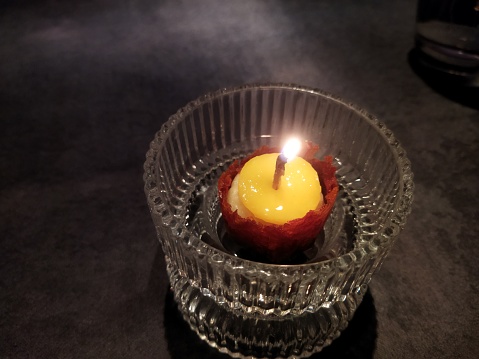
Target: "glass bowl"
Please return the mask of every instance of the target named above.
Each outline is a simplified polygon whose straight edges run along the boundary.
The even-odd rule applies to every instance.
[[[360,108],[323,91],[289,84],[254,84],[219,91],[205,95],[183,107],[163,125],[151,143],[144,167],[145,192],[153,220],[165,257],[171,287],[180,311],[193,330],[209,344],[234,357],[272,357],[297,358],[310,356],[332,342],[345,329],[362,299],[373,274],[380,266],[404,225],[411,208],[413,193],[413,175],[405,152],[389,130],[375,118]],[[222,172],[235,160],[243,157],[263,145],[278,146],[285,138],[293,135],[319,144],[318,158],[330,154],[334,159],[340,191],[331,215],[313,247],[282,265],[267,263],[240,247],[228,237],[219,207],[217,192],[217,181]]]

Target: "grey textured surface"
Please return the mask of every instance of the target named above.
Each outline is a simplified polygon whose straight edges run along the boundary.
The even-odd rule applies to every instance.
[[[142,165],[149,142],[167,117],[187,102],[210,90],[253,82],[289,82],[320,88],[356,103],[378,116],[397,135],[412,162],[416,186],[414,210],[399,241],[373,281],[369,292],[348,329],[340,339],[315,358],[475,358],[479,356],[479,230],[478,191],[479,97],[476,92],[461,93],[446,86],[439,88],[416,73],[407,58],[414,44],[415,0],[369,1],[182,1],[116,0],[68,1],[41,0],[37,1],[5,1],[0,4],[0,358],[187,358],[222,357],[195,338],[180,319],[169,294],[164,264],[143,194]]]

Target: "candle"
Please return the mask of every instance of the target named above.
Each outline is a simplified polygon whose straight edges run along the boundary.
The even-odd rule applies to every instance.
[[[314,157],[319,147],[311,142],[288,142],[281,151],[267,146],[261,147],[245,158],[232,163],[221,176],[218,182],[219,201],[223,217],[229,233],[237,243],[250,249],[275,263],[282,263],[289,260],[296,252],[306,250],[312,246],[331,212],[338,192],[338,184],[334,174],[336,170],[332,164],[332,157],[326,156],[323,161]],[[296,148],[292,152],[289,148]]]
[[[317,172],[307,160],[297,156],[301,149],[301,142],[296,139],[291,139],[286,144],[281,153],[269,153],[254,157],[246,162],[239,174],[235,177],[229,193],[229,202],[242,216],[251,217],[259,221],[276,224],[283,224],[292,220],[304,217],[309,211],[314,210],[322,204],[323,199],[321,187]]]

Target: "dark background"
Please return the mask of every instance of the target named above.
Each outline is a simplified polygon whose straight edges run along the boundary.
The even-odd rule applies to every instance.
[[[149,142],[166,118],[189,101],[211,90],[254,82],[290,82],[326,90],[362,106],[382,120],[400,140],[412,162],[416,186],[414,209],[404,231],[379,273],[373,279],[369,291],[347,331],[316,358],[474,358],[479,356],[479,213],[478,209],[479,97],[475,91],[461,91],[421,72],[415,65],[413,53],[416,4],[415,0],[243,1],[189,1],[111,0],[65,1],[0,1],[0,358],[223,358],[197,339],[180,318],[169,292],[164,263],[143,192],[142,167]]]

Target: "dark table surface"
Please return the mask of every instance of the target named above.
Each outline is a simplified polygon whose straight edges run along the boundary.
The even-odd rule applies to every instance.
[[[180,317],[169,293],[164,261],[143,193],[142,167],[149,142],[165,120],[180,107],[209,90],[255,82],[286,82],[320,88],[356,103],[379,117],[398,137],[412,162],[416,186],[414,207],[406,227],[380,272],[373,278],[367,296],[343,336],[314,358],[479,358],[479,213],[478,209],[479,99],[477,92],[452,90],[450,86],[441,86],[416,69],[411,51],[414,45],[415,0],[272,1],[202,1],[98,0],[82,1],[1,1],[0,6],[0,358],[224,358],[194,336]]]

